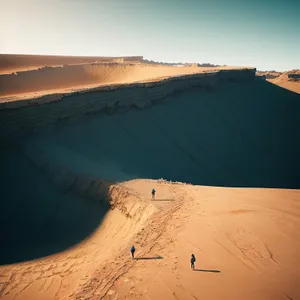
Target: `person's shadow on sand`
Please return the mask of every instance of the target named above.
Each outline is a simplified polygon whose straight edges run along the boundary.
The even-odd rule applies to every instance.
[[[164,258],[160,256],[156,256],[154,257],[136,257],[135,260],[159,260]]]
[[[219,270],[212,270],[198,269],[193,269],[193,271],[202,272],[218,273],[222,272]]]

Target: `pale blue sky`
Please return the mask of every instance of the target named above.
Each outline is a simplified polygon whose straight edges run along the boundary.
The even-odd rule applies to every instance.
[[[147,59],[170,62],[191,62],[254,66],[261,70],[269,69],[286,70],[300,67],[300,0],[247,0],[140,0],[0,0],[0,53],[42,54],[100,56],[142,55]]]

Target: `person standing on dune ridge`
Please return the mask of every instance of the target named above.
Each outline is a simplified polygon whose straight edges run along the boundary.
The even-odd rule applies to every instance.
[[[134,258],[135,249],[134,245],[133,245],[130,250],[131,252],[132,258]]]
[[[191,265],[191,267],[194,271],[195,265],[194,266],[196,259],[194,254],[191,255],[191,261],[190,259]]]
[[[155,194],[156,192],[154,188],[153,187],[151,194],[152,192],[152,199],[156,198],[155,197]]]

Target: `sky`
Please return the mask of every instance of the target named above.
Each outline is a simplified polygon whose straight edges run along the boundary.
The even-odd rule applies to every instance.
[[[275,70],[282,71],[300,68],[300,0],[155,0],[0,0],[0,54],[34,54],[100,56],[131,56],[140,55],[149,60],[168,62],[190,62],[240,66],[252,66],[260,70]]]

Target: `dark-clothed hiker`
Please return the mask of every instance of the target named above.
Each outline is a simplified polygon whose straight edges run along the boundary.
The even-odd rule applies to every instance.
[[[134,258],[135,248],[136,247],[132,246],[130,252],[131,250],[132,258]]]
[[[155,194],[156,192],[154,188],[153,187],[151,194],[152,192],[152,199],[156,198],[155,197]]]
[[[191,255],[191,261],[190,259],[191,264],[191,268],[194,269],[195,268],[194,264],[196,260],[196,259],[194,254]]]

